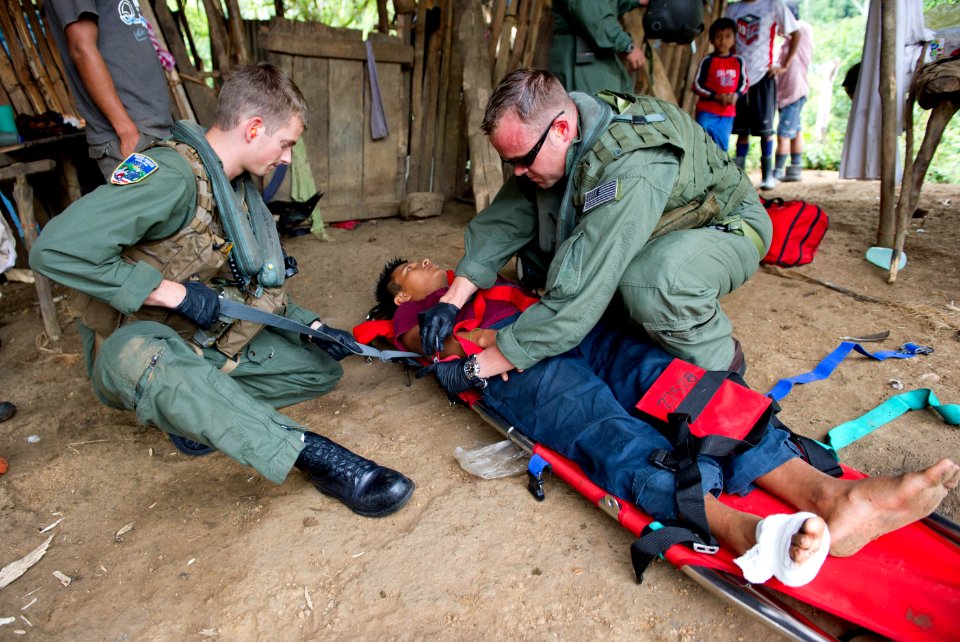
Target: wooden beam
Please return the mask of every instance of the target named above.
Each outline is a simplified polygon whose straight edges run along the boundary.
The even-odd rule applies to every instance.
[[[366,61],[366,52],[364,41],[343,40],[332,38],[319,38],[315,35],[280,32],[271,29],[262,45],[268,51],[293,55]],[[403,44],[398,38],[396,42],[373,41],[374,56],[378,62],[409,65],[414,63],[414,48]]]
[[[45,172],[54,169],[56,165],[54,161],[49,159],[45,159],[24,163],[18,163],[0,168],[0,181],[5,180],[14,179],[18,177],[31,175],[37,173]]]

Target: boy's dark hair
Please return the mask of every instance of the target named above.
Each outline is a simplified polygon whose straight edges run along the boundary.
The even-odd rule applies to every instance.
[[[375,290],[376,305],[371,311],[369,315],[372,318],[382,318],[391,319],[397,308],[394,298],[399,291],[399,286],[392,281],[392,275],[396,268],[407,262],[406,259],[397,257],[388,261],[379,275]]]
[[[721,17],[712,23],[709,29],[709,39],[712,41],[715,35],[722,30],[731,30],[736,35],[737,30],[736,23],[731,18]]]

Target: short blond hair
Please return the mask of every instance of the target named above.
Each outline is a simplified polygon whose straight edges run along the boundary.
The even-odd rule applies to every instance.
[[[481,127],[482,131],[489,136],[495,132],[503,117],[509,112],[514,111],[522,123],[542,125],[555,116],[555,109],[564,109],[570,100],[569,96],[560,81],[548,71],[521,67],[507,74],[496,87],[486,107]]]
[[[294,116],[298,116],[305,127],[308,120],[308,109],[306,101],[296,84],[285,74],[269,62],[239,68],[230,74],[220,92],[214,121],[216,127],[222,130],[231,130],[247,118],[258,116],[263,120],[267,133],[271,134],[284,125]]]

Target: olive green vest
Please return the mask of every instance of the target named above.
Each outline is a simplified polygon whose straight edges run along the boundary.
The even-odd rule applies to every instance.
[[[234,280],[227,261],[233,246],[225,240],[208,175],[196,150],[184,143],[167,140],[157,144],[172,147],[189,163],[196,181],[197,205],[194,216],[186,226],[174,235],[157,241],[144,241],[125,249],[121,254],[121,259],[132,264],[142,261],[160,271],[164,279],[180,282],[191,280],[199,281],[223,292],[225,296],[270,313],[281,313],[284,308],[284,287],[259,288],[254,280],[243,292],[232,286],[224,286]],[[80,320],[97,334],[99,340],[104,339],[128,320],[152,320],[171,327],[188,341],[194,339],[199,328],[172,310],[154,306],[144,306],[134,314],[125,316],[105,302],[73,291],[67,302]],[[208,339],[215,339],[215,348],[232,359],[262,329],[262,325],[243,320],[223,321],[206,333]]]
[[[709,138],[705,131],[676,106],[649,96],[639,96],[603,91],[592,98],[605,107],[598,116],[592,105],[584,105],[585,94],[572,95],[581,111],[581,134],[585,147],[578,152],[564,199],[568,206],[561,205],[557,220],[557,245],[567,239],[581,217],[586,194],[597,187],[607,166],[635,150],[667,146],[674,150],[680,160],[678,181],[667,202],[664,212],[651,235],[651,239],[675,230],[717,225],[737,234],[743,234],[741,218],[735,211],[746,193],[753,189],[749,179]],[[612,107],[612,115],[606,112]]]

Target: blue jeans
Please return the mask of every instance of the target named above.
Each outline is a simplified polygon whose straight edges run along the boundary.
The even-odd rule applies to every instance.
[[[803,96],[796,101],[786,106],[779,110],[779,118],[778,122],[777,135],[783,138],[792,139],[796,137],[801,130],[801,112],[807,100],[807,96]]]
[[[578,347],[558,356],[543,360],[522,373],[511,372],[507,383],[495,376],[483,392],[483,401],[530,438],[558,452],[579,464],[589,479],[609,492],[633,502],[656,519],[676,518],[675,474],[649,464],[649,457],[655,449],[673,450],[670,443],[651,425],[631,415],[629,411],[673,358],[658,347],[620,331],[611,329],[602,322],[592,330]],[[704,493],[718,494],[722,489],[743,495],[753,489],[752,481],[798,455],[785,431],[769,427],[758,445],[742,454],[720,460],[704,456],[698,459]],[[511,318],[496,325],[502,326],[512,322]]]
[[[725,117],[708,112],[697,112],[695,116],[696,121],[712,138],[716,143],[724,152],[728,151],[729,142],[732,132],[734,117],[730,116]]]

